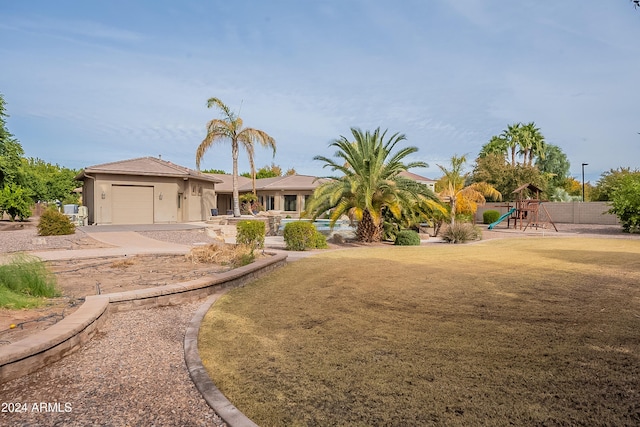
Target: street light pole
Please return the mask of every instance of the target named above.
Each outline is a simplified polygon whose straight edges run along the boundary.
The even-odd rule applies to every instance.
[[[584,167],[588,165],[588,163],[582,163],[582,200],[584,203],[585,199],[585,189],[584,172]]]

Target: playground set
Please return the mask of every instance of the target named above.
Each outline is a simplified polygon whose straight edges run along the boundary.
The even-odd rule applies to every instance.
[[[513,221],[513,228],[517,229],[519,223],[519,229],[525,231],[529,227],[537,229],[540,228],[547,229],[550,223],[557,233],[558,230],[549,213],[540,199],[541,190],[532,184],[524,184],[511,193],[516,195],[515,205],[508,203],[502,206],[507,208],[508,212],[504,214],[497,220],[487,227],[491,230],[507,218],[507,228],[510,228],[511,221]]]

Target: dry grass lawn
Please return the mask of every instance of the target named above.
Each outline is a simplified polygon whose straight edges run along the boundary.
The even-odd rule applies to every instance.
[[[261,426],[392,425],[640,425],[640,241],[572,238],[528,238],[486,241],[478,244],[371,248],[330,252],[295,262],[257,282],[226,294],[208,313],[200,331],[200,354],[212,379],[234,405]]]

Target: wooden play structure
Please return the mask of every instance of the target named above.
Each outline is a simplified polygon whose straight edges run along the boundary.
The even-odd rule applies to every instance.
[[[556,226],[540,198],[541,189],[532,184],[524,184],[511,193],[516,195],[515,205],[509,204],[502,206],[507,208],[508,212],[500,217],[497,221],[489,225],[489,229],[493,229],[494,227],[505,219],[507,219],[507,228],[511,228],[511,223],[513,220],[513,229],[519,228],[524,231],[529,227],[537,229],[540,228],[544,229],[548,228],[549,224],[552,225],[556,232],[558,231]]]

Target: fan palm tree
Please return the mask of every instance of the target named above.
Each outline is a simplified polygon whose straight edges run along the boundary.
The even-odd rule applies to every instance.
[[[522,126],[520,130],[521,134],[520,142],[521,146],[521,151],[524,157],[523,164],[527,164],[528,166],[532,166],[534,156],[535,157],[544,157],[545,151],[545,140],[539,129],[535,124],[535,122],[531,122]]]
[[[307,204],[304,214],[316,218],[328,211],[332,227],[342,215],[347,214],[350,218],[358,220],[356,235],[358,240],[366,242],[376,242],[381,240],[383,233],[383,219],[385,210],[390,212],[394,218],[400,219],[405,209],[423,203],[435,208],[439,205],[437,197],[428,187],[415,181],[398,175],[401,172],[414,167],[427,167],[426,163],[419,161],[403,163],[403,159],[417,151],[417,147],[406,147],[393,152],[397,144],[406,139],[403,134],[395,133],[386,140],[386,131],[381,132],[379,128],[372,132],[351,128],[354,139],[353,143],[343,136],[329,145],[338,149],[335,155],[339,160],[335,160],[322,156],[317,156],[313,159],[325,162],[324,166],[343,174],[328,181],[317,187]]]
[[[215,142],[228,140],[231,142],[233,166],[232,176],[233,208],[234,217],[239,217],[240,213],[238,189],[238,162],[239,146],[242,145],[246,151],[248,156],[254,183],[254,195],[255,193],[255,175],[254,152],[256,142],[263,146],[272,148],[274,156],[276,149],[276,141],[264,131],[252,128],[243,128],[243,120],[230,110],[222,101],[217,98],[210,98],[207,103],[208,108],[217,107],[222,113],[223,119],[213,119],[207,123],[207,135],[198,147],[196,153],[196,165],[199,171],[201,160],[205,153]]]
[[[500,200],[503,195],[487,182],[477,182],[469,185],[465,185],[469,173],[463,173],[463,168],[466,161],[466,155],[459,156],[453,155],[450,161],[452,167],[448,169],[440,165],[436,165],[440,168],[444,175],[440,180],[439,185],[442,189],[439,194],[442,199],[448,199],[450,207],[450,220],[452,227],[455,223],[455,218],[457,213],[462,210],[475,212],[478,205],[483,205],[486,201],[485,196]]]
[[[514,168],[516,164],[516,151],[520,145],[521,133],[521,123],[517,123],[512,125],[508,125],[506,130],[505,129],[500,136],[505,142],[506,147],[510,150],[511,158],[511,164]]]
[[[481,149],[478,156],[482,158],[494,154],[503,156],[506,162],[507,152],[508,147],[506,139],[502,136],[492,136],[489,142],[484,145]]]

